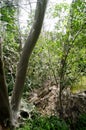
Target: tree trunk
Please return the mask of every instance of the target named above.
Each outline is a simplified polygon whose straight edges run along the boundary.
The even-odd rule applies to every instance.
[[[61,119],[63,116],[63,110],[62,97],[62,86],[60,81],[59,88],[59,102],[60,108],[59,115]]]
[[[61,59],[60,67],[59,78],[60,78],[59,81],[59,100],[60,110],[59,115],[60,113],[60,118],[64,117],[63,116],[63,110],[62,97],[62,92],[64,88],[64,81],[65,83],[64,77],[66,70],[66,66],[67,58],[69,50],[66,52],[65,50],[65,46],[64,49],[63,55]]]
[[[11,103],[12,110],[13,112],[13,117],[15,112],[15,114],[16,114],[18,110],[20,102],[21,97],[22,95],[24,84],[25,79],[26,75],[27,67],[28,67],[28,63],[30,56],[37,41],[40,33],[43,22],[45,12],[46,8],[46,7],[48,0],[37,0],[37,5],[35,15],[34,23],[31,30],[27,40],[23,49],[22,55],[21,55],[19,63],[17,69],[17,73],[15,85],[13,91]]]
[[[1,48],[2,42],[0,37],[0,129],[4,130],[5,129],[10,127],[11,123],[11,116],[9,104],[8,95],[6,84],[4,70],[3,64],[2,53],[2,46]]]

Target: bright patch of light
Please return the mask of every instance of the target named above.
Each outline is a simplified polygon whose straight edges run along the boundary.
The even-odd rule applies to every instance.
[[[20,6],[21,13],[20,14],[20,25],[23,30],[25,30],[26,26],[27,28],[28,13],[30,14],[29,10],[30,12],[30,5],[28,4],[27,3],[25,0],[23,0],[21,5]],[[52,31],[54,28],[55,23],[58,22],[58,18],[53,19],[53,17],[52,19],[50,15],[50,18],[46,18],[45,16],[44,26],[42,27],[46,28],[47,31]],[[55,4],[64,2],[70,4],[71,4],[72,0],[49,0],[49,1],[47,9],[47,11],[50,5],[52,10],[53,8],[55,5]],[[31,4],[31,8],[35,8],[36,5],[36,1],[38,0],[30,0]],[[24,4],[27,4],[25,7]]]

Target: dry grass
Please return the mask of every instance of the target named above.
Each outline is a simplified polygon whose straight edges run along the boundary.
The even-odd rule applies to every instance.
[[[72,89],[73,94],[74,93],[79,92],[86,90],[86,77],[84,76],[82,77],[81,77],[79,82],[76,84],[75,83]]]

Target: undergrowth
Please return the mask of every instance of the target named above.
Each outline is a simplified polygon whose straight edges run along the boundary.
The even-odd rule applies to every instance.
[[[26,121],[25,125],[18,129],[16,130],[86,130],[86,113],[84,113],[79,116],[77,121],[73,124],[71,124],[75,126],[71,127],[71,125],[68,121],[67,123],[63,120],[60,119],[56,116],[49,116],[51,117],[44,116],[46,117],[41,116],[37,116],[37,115],[33,117],[35,118],[31,119],[30,119]]]
[[[55,116],[45,117],[43,117],[39,116],[41,117],[36,117],[36,118],[32,120],[28,120],[26,123],[26,125],[22,128],[17,129],[19,130],[68,130],[68,127],[66,123],[62,120]]]

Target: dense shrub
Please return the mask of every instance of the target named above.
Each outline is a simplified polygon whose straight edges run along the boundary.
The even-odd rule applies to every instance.
[[[80,115],[75,125],[76,129],[77,130],[86,130],[86,113],[84,113]]]
[[[18,129],[21,130],[68,130],[68,128],[65,122],[64,121],[59,119],[59,118],[55,116],[45,117],[41,117],[39,116],[33,119],[34,120],[29,120],[26,125],[22,128]]]

